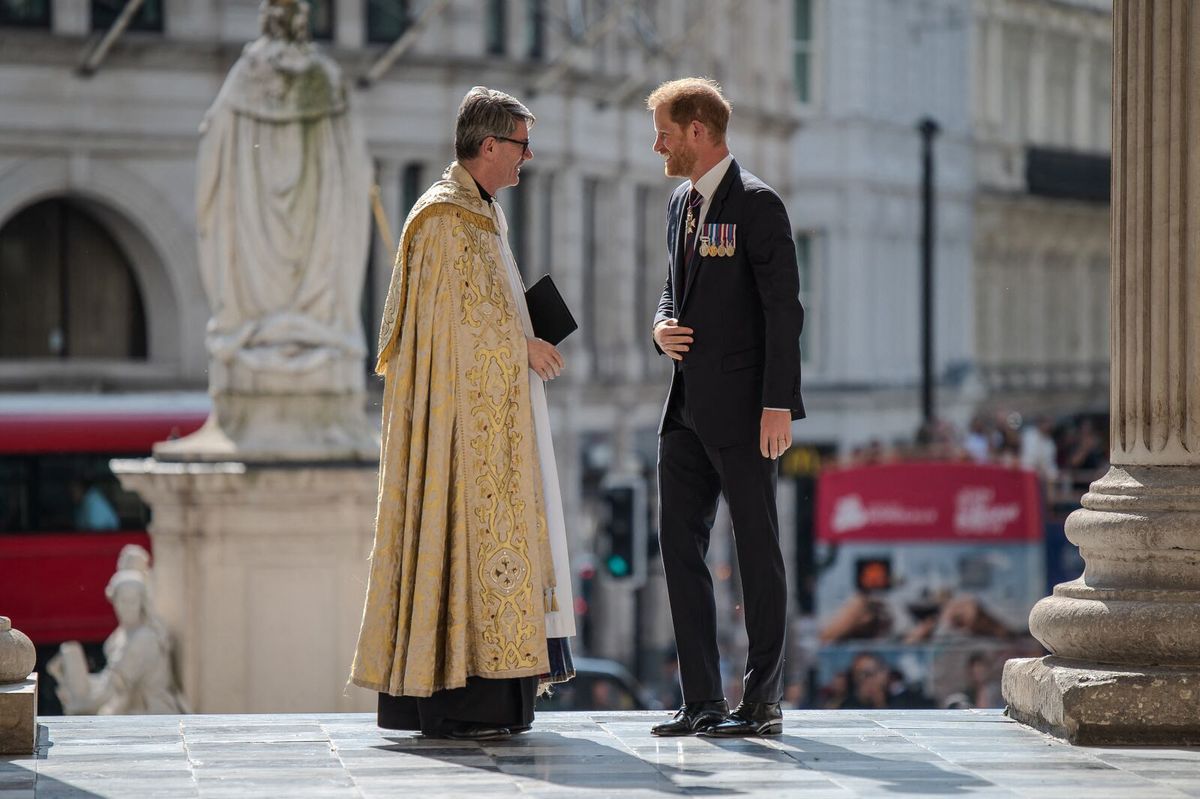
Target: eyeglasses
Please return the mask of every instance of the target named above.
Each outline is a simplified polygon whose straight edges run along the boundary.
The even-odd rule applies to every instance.
[[[530,145],[530,139],[520,140],[503,136],[493,136],[498,140],[514,143],[520,145],[523,149],[523,154],[530,154],[529,143]]]

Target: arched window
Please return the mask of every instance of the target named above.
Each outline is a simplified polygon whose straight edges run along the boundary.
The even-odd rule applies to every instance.
[[[69,200],[53,199],[25,208],[0,228],[0,359],[57,358],[112,359],[145,359],[147,354],[146,322],[143,302],[127,257],[105,228],[79,205]]]

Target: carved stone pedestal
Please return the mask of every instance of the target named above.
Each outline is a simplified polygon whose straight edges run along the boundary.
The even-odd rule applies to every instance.
[[[153,589],[156,606],[176,641],[182,688],[195,713],[314,712],[361,712],[375,709],[376,695],[347,684],[365,594],[377,496],[377,463],[270,465],[235,463],[176,463],[150,460],[115,460],[112,466],[126,489],[136,491],[152,507]]]
[[[38,674],[32,673],[28,678],[15,683],[0,684],[0,755],[25,755],[35,752],[37,731],[36,718],[38,683]]]
[[[1005,666],[1002,687],[1009,704],[1008,716],[1078,744],[1151,744],[1175,746],[1200,744],[1200,672],[1192,668],[1120,667],[1049,657],[1009,661]]]

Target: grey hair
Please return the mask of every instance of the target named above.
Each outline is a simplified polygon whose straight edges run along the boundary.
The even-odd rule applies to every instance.
[[[515,129],[518,121],[524,121],[531,126],[536,121],[534,116],[521,102],[506,93],[481,86],[475,86],[467,93],[459,107],[456,121],[455,140],[455,157],[461,161],[474,158],[478,155],[483,142],[488,136],[510,136]]]

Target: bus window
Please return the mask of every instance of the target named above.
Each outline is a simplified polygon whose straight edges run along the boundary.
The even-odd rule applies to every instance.
[[[89,453],[0,457],[0,532],[45,532],[135,530],[145,529],[149,515],[148,509],[135,494],[123,490],[108,466],[112,456]]]
[[[22,531],[30,529],[30,511],[26,487],[29,481],[28,474],[28,465],[25,458],[13,457],[6,458],[0,457],[0,533],[10,531]]]

